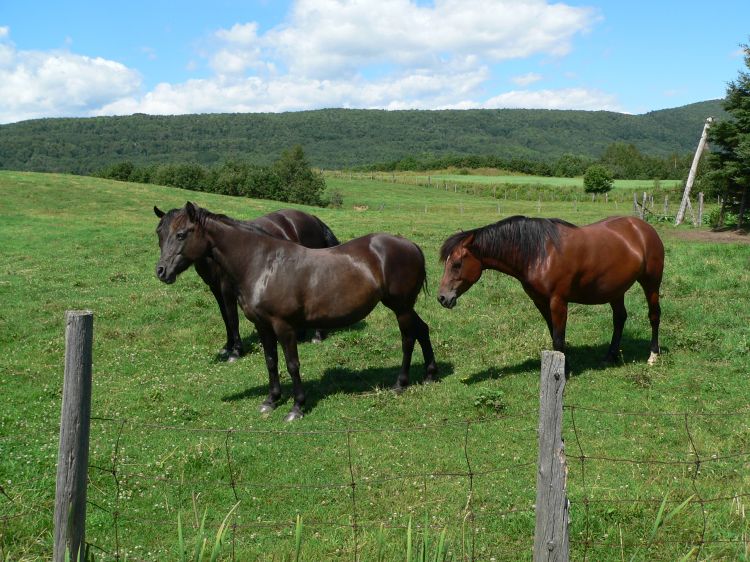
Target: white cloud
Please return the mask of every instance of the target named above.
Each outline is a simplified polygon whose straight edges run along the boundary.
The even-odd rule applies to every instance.
[[[542,76],[536,73],[531,72],[526,74],[518,76],[513,77],[509,80],[515,84],[521,86],[527,86],[542,79]]]
[[[261,34],[257,22],[244,22],[213,32],[203,43],[202,55],[213,72],[209,77],[171,84],[162,82],[144,95],[138,73],[116,62],[61,52],[17,51],[7,40],[10,30],[0,27],[0,123],[41,116],[126,114],[136,112],[163,114],[210,112],[287,111],[326,107],[401,108],[498,107],[568,107],[602,109],[616,106],[616,100],[606,94],[583,90],[489,92],[484,91],[497,65],[507,60],[539,55],[559,57],[569,53],[574,36],[588,30],[597,20],[594,10],[541,0],[436,0],[428,6],[409,0],[297,0],[283,23]],[[542,78],[532,72],[511,79],[523,88]],[[196,69],[195,60],[185,66]]]
[[[480,104],[484,108],[525,108],[558,109],[603,110],[623,112],[615,96],[596,90],[590,90],[582,88],[566,88],[568,89],[531,91],[527,90],[507,92],[491,98]]]
[[[63,51],[44,52],[34,51],[17,51],[10,42],[0,42],[0,122],[9,122],[40,117],[75,115],[89,115],[95,110],[115,98],[135,94],[140,86],[140,74],[119,63],[98,57],[94,58],[82,56]],[[5,31],[0,37],[7,38],[9,33]]]
[[[274,52],[286,62],[291,72],[307,76],[328,77],[356,73],[364,66],[386,63],[416,67],[438,67],[453,57],[476,56],[490,63],[542,53],[558,56],[569,53],[572,36],[589,28],[595,18],[593,10],[559,4],[548,4],[542,0],[437,0],[433,6],[420,6],[407,0],[381,0],[377,2],[362,2],[339,0],[298,0],[287,24],[268,33],[265,38]]]

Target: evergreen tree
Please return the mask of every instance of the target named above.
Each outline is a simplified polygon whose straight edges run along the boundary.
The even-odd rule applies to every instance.
[[[711,170],[707,178],[713,187],[715,193],[723,194],[724,201],[719,220],[719,226],[723,226],[728,215],[736,215],[736,226],[741,229],[746,223],[745,216],[747,212],[750,181],[750,71],[740,71],[736,80],[729,83],[723,106],[732,119],[717,121],[710,130],[709,139],[714,151],[711,157]],[[743,44],[745,66],[750,70],[750,45]]]

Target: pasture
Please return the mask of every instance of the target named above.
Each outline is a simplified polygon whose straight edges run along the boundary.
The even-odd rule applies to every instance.
[[[581,225],[631,208],[611,201],[512,201],[366,179],[327,178],[329,187],[343,193],[343,209],[305,209],[323,219],[342,241],[378,230],[406,236],[423,247],[428,267],[428,294],[420,297],[415,308],[429,326],[439,368],[438,384],[422,385],[422,356],[414,353],[412,387],[399,396],[390,392],[401,358],[399,331],[390,311],[380,305],[363,323],[331,333],[322,344],[300,344],[301,376],[308,395],[306,417],[290,425],[282,422],[289,408],[290,380],[282,373],[285,404],[265,418],[257,410],[267,391],[267,377],[258,339],[246,320],[240,326],[248,354],[232,365],[216,359],[225,335],[214,299],[195,273],[188,270],[172,287],[160,283],[153,274],[158,255],[153,204],[167,210],[191,200],[211,210],[246,220],[280,208],[285,204],[63,175],[0,172],[0,498],[0,560],[37,560],[50,558],[63,358],[64,310],[89,308],[95,312],[94,369],[87,537],[98,560],[175,560],[179,512],[189,546],[205,511],[207,528],[214,531],[237,501],[224,554],[240,560],[282,560],[293,552],[296,517],[303,518],[303,560],[403,559],[409,521],[419,537],[427,527],[433,540],[445,528],[453,560],[530,560],[533,541],[540,350],[552,348],[545,322],[514,279],[490,271],[448,312],[437,303],[438,247],[449,234],[493,222],[511,214],[556,216]],[[750,245],[681,238],[686,228],[655,224],[666,246],[666,265],[662,288],[661,358],[655,366],[646,365],[650,332],[641,288],[629,291],[620,366],[601,366],[611,335],[610,307],[570,305],[567,338],[572,374],[566,389],[565,443],[568,456],[571,558],[599,560],[749,559],[750,543],[746,510],[750,497]],[[663,500],[670,518],[658,517]]]
[[[552,194],[557,188],[559,194],[576,195],[571,189],[579,189],[578,198],[583,199],[583,177],[551,177],[509,173],[502,170],[490,169],[481,169],[459,174],[457,170],[440,170],[429,173],[421,172],[380,172],[343,174],[361,179],[369,178],[389,182],[395,180],[400,183],[439,184],[452,184],[492,187],[499,187],[502,194],[504,189],[512,189],[515,195],[515,188],[543,188]],[[614,179],[612,196],[620,195],[624,197],[634,191],[654,191],[655,187],[660,191],[681,193],[684,182],[680,180],[626,179]],[[343,175],[336,172],[328,172],[329,176],[337,177]]]

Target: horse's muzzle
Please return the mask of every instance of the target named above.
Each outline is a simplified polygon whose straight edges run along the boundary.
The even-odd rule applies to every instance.
[[[455,306],[457,301],[457,297],[455,294],[448,296],[442,294],[438,296],[438,300],[441,305],[446,308],[451,309]]]
[[[156,275],[159,280],[167,284],[171,284],[175,282],[176,276],[168,274],[164,266],[159,265],[156,269]]]

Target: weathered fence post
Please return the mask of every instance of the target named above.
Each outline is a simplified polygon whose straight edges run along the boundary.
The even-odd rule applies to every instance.
[[[567,470],[562,433],[563,405],[563,394],[565,386],[565,354],[555,351],[543,351],[540,390],[539,448],[536,505],[536,520],[533,562],[550,561],[567,561],[569,557],[568,514],[568,501],[566,493]]]
[[[71,561],[84,560],[85,542],[86,494],[91,403],[92,372],[93,313],[89,311],[67,311],[65,317],[66,324],[65,337],[65,358],[60,435],[55,498],[53,562],[63,562],[68,548]]]
[[[698,197],[698,213],[697,226],[702,226],[703,221],[704,205],[704,196],[703,192],[699,192]]]

